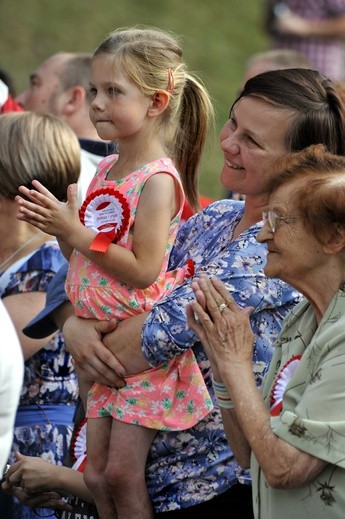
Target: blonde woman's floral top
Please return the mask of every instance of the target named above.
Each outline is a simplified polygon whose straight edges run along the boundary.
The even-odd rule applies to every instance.
[[[29,456],[39,456],[54,464],[63,465],[65,461],[72,435],[74,412],[78,398],[78,383],[71,356],[65,349],[63,337],[60,332],[56,332],[47,342],[41,350],[25,361],[24,372],[24,378],[14,432],[13,444],[10,456],[10,462],[15,462],[15,453],[18,449],[23,454]],[[1,297],[29,292],[46,292],[49,282],[65,261],[55,239],[39,247],[33,255],[19,267],[16,272],[11,273],[7,288]],[[20,504],[15,498],[6,494],[0,490],[0,509],[5,516],[14,519],[34,519],[38,516],[33,509]],[[38,509],[42,517],[51,516],[52,510]]]

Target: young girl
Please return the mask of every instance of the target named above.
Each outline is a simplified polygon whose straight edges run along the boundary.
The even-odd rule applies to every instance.
[[[121,320],[131,315],[149,310],[157,299],[163,297],[192,273],[190,264],[173,272],[167,272],[168,256],[177,230],[184,201],[184,190],[192,206],[196,208],[198,197],[198,168],[209,122],[213,116],[212,104],[204,87],[187,72],[179,43],[171,34],[157,29],[140,27],[116,30],[99,47],[93,56],[91,91],[93,98],[90,115],[101,139],[118,141],[119,154],[107,157],[100,165],[78,217],[75,186],[69,186],[67,204],[60,203],[38,182],[32,182],[37,191],[24,188],[20,190],[29,200],[18,197],[19,217],[56,236],[64,253],[71,260],[65,288],[79,317]],[[92,386],[87,399],[87,440],[88,460],[85,471],[85,481],[93,493],[101,519],[113,517],[126,518],[152,518],[153,513],[145,482],[145,464],[148,452],[157,430],[182,430],[193,426],[211,410],[212,404],[191,349],[160,367],[126,378],[126,387],[118,390],[97,384]],[[81,381],[81,391],[85,392],[85,382]]]

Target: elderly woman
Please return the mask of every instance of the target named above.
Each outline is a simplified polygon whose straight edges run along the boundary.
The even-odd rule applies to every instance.
[[[236,457],[242,466],[248,467],[251,452],[251,463],[255,517],[267,519],[338,518],[345,516],[345,385],[344,380],[345,340],[345,158],[326,153],[322,146],[314,146],[306,150],[287,156],[268,170],[265,187],[269,198],[268,210],[263,213],[264,226],[256,238],[267,245],[268,253],[265,275],[283,280],[298,289],[305,297],[287,316],[268,372],[265,378],[261,396],[257,389],[252,371],[252,351],[254,339],[249,319],[252,308],[238,306],[220,280],[203,277],[192,282],[197,301],[192,302],[188,309],[188,325],[198,334],[211,361],[215,381],[214,385],[223,414],[228,440]]]

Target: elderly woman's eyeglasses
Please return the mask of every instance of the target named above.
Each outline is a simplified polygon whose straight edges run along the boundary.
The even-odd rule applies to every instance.
[[[279,223],[279,222],[283,221],[286,223],[299,219],[300,217],[290,216],[292,217],[284,216],[279,216],[275,211],[269,210],[270,211],[265,211],[262,213],[263,223],[266,225],[268,225],[272,233],[275,233],[276,230]]]

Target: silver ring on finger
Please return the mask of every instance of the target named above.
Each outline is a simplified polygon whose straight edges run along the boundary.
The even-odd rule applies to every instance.
[[[227,309],[227,304],[225,303],[221,303],[218,308],[219,308],[220,313],[221,313],[223,312],[226,307]]]

